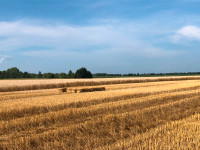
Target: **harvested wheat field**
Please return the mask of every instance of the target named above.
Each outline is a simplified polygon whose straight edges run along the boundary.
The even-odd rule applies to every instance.
[[[0,83],[0,92],[23,91],[28,90],[48,89],[60,88],[67,87],[87,86],[106,85],[114,84],[141,83],[150,82],[169,81],[188,80],[199,80],[200,78],[200,76],[192,76],[178,77],[174,76],[176,77],[140,77],[120,78],[112,78],[92,79],[50,79],[52,80],[46,79],[39,79],[25,80],[27,79],[21,80],[2,80]]]
[[[137,78],[105,79],[83,80],[33,80],[28,80],[28,82],[24,80],[6,80],[0,81],[0,86],[1,90],[0,95],[0,149],[64,149],[83,149],[96,149],[100,150],[109,149],[127,149],[200,149],[200,77],[177,77]],[[96,86],[100,86],[105,90],[99,91],[87,91],[74,93],[65,91],[60,93],[58,88],[65,88],[78,86],[77,89],[88,89],[89,84],[93,90]],[[36,87],[34,91],[32,87]]]

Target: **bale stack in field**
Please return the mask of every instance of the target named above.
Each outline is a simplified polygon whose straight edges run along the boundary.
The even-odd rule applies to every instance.
[[[77,93],[88,92],[101,91],[105,91],[105,87],[100,87],[93,86],[89,87],[82,87],[72,88],[68,88],[67,92],[70,93]]]
[[[77,89],[75,88],[69,88],[67,92],[70,93],[77,93]]]
[[[61,88],[57,90],[61,93],[66,92],[67,92],[67,88]]]

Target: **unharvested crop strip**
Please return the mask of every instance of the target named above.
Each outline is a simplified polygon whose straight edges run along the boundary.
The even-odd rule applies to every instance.
[[[0,92],[4,92],[19,91],[30,90],[47,89],[59,88],[68,87],[85,86],[103,85],[116,84],[138,83],[153,82],[170,81],[174,81],[191,80],[200,80],[200,77],[169,77],[167,78],[163,77],[159,77],[161,78],[158,78],[138,79],[133,80],[135,79],[130,80],[130,79],[125,80],[121,80],[103,81],[99,81],[101,82],[95,81],[77,82],[62,83],[56,84],[42,84],[38,85],[24,86],[6,87],[4,87],[0,88]]]
[[[54,89],[47,89],[45,90],[41,90],[29,91],[25,91],[9,92],[1,92],[0,95],[0,101],[12,99],[14,100],[22,98],[27,98],[43,96],[58,95],[60,94],[56,92],[58,91]],[[145,87],[152,87],[160,85],[165,85],[180,84],[180,83],[175,81],[173,82],[169,81],[171,82],[162,83],[164,82],[159,83],[159,81],[156,85],[156,83],[152,84],[153,83],[145,85],[144,85],[140,83],[136,85],[136,84],[126,84],[110,85],[106,85],[105,84],[107,92],[109,90],[127,89],[129,88],[129,89]],[[94,85],[93,87],[95,87]]]

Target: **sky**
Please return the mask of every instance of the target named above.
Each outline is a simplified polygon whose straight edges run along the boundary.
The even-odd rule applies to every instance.
[[[55,73],[66,72],[70,70],[75,71],[81,67],[85,67],[93,73],[158,73],[181,72],[200,72],[200,0],[72,0],[0,0],[0,70],[6,70],[12,67],[17,67],[22,71],[26,71],[34,73],[43,72],[51,72]]]

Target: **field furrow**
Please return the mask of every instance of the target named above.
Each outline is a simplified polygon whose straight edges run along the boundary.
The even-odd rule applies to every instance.
[[[139,134],[135,136],[131,136],[131,137],[125,140],[118,141],[113,144],[102,147],[97,148],[96,150],[111,149],[109,150],[131,149],[129,150],[136,149],[146,149],[144,148],[148,147],[151,149],[200,149],[200,119],[200,115],[199,113],[190,117],[177,121],[172,121],[163,125],[157,127],[152,129],[145,133]]]
[[[153,149],[177,149],[186,147],[188,149],[199,149],[200,141],[194,139],[199,137],[200,133],[199,115],[200,109],[200,81],[196,80],[170,81],[160,82],[156,80],[157,82],[120,84],[112,85],[105,85],[107,90],[103,91],[80,93],[58,93],[57,89],[53,90],[46,90],[11,92],[0,93],[0,149],[91,149],[146,149],[146,147]],[[195,132],[199,134],[192,136]]]
[[[73,124],[78,123],[89,120],[90,118],[95,117],[99,117],[103,115],[112,114],[116,114],[126,112],[134,111],[138,109],[143,109],[148,107],[155,106],[163,104],[168,104],[166,103],[177,101],[186,98],[197,96],[200,94],[200,92],[196,91],[191,91],[186,94],[183,92],[167,94],[162,94],[154,96],[150,96],[146,97],[131,99],[114,102],[100,104],[87,107],[79,108],[73,108],[48,112],[44,114],[40,113],[40,115],[36,115],[28,117],[24,117],[19,119],[15,119],[10,121],[1,121],[0,132],[1,133],[8,133],[5,131],[12,131],[14,130],[18,132],[26,130],[30,131],[31,129],[35,131],[38,127],[43,127],[47,128],[51,127],[56,124],[59,124],[60,126],[64,124]]]
[[[108,143],[111,143],[122,138],[127,138],[131,135],[135,135],[135,134],[144,132],[148,130],[157,126],[158,125],[166,123],[168,121],[178,120],[191,115],[200,110],[200,105],[199,96],[194,98],[184,99],[180,101],[170,103],[165,105],[155,106],[148,108],[131,112],[122,113],[118,114],[111,114],[100,117],[90,121],[86,121],[85,123],[74,125],[73,129],[64,128],[54,131],[48,131],[41,134],[37,134],[38,138],[39,137],[38,141],[44,140],[41,143],[45,143],[46,140],[51,142],[52,138],[57,141],[60,136],[57,135],[62,134],[63,142],[72,146],[77,143],[72,142],[72,140],[78,138],[75,136],[78,136],[86,134],[87,136],[80,139],[86,141],[94,139],[98,141],[94,147],[100,145],[104,145]],[[92,149],[92,142],[88,145],[86,143],[81,146],[90,146]],[[71,139],[69,143],[65,139]],[[87,139],[81,139],[85,137]],[[42,137],[39,136],[42,135]],[[35,143],[36,142],[34,138]]]
[[[88,99],[88,101],[78,101],[77,103],[71,102],[73,103],[70,103],[66,101],[56,105],[52,104],[47,106],[43,105],[44,106],[33,106],[25,108],[24,107],[22,108],[17,107],[12,110],[13,109],[4,109],[1,111],[0,112],[0,120],[8,120],[23,117],[23,116],[39,114],[43,113],[47,113],[51,111],[57,111],[69,108],[77,108],[86,107],[103,103],[114,102],[123,100],[123,101],[128,99],[137,98],[154,95],[154,97],[160,94],[165,93],[174,93],[174,91],[179,91],[187,94],[184,95],[191,96],[194,94],[198,94],[198,89],[199,87],[194,86],[196,87],[191,87],[183,89],[184,88],[168,91],[164,91],[154,92],[148,93],[150,92],[144,93],[129,94],[123,95],[121,97],[121,92],[120,94],[113,97],[99,97],[99,99],[96,99],[92,100]],[[191,91],[195,93],[193,93],[190,93],[190,90],[194,90],[192,89],[196,89],[196,91]],[[180,96],[177,92],[173,95],[177,94]],[[148,99],[148,98],[149,97],[145,98]]]

